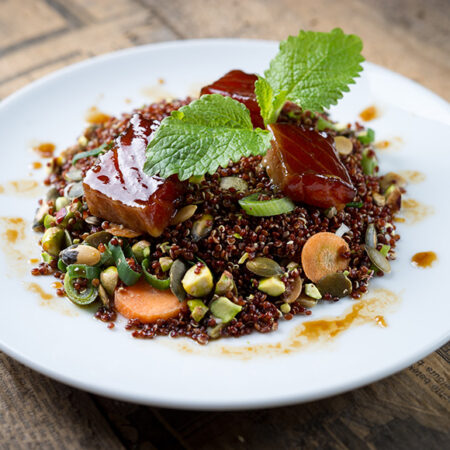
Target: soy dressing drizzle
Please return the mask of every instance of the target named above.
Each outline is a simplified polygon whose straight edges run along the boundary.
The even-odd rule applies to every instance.
[[[33,149],[40,157],[45,158],[51,158],[56,148],[55,144],[54,144],[50,142],[43,142],[33,147]]]
[[[411,259],[413,265],[417,267],[424,268],[428,268],[432,266],[435,261],[437,261],[437,256],[435,252],[431,251],[427,251],[423,252],[419,252],[413,255]]]
[[[340,316],[333,318],[315,320],[302,322],[293,330],[288,338],[281,342],[239,346],[224,345],[220,342],[210,343],[207,348],[200,348],[194,344],[186,343],[168,343],[176,346],[177,349],[190,353],[209,354],[222,357],[227,356],[246,360],[257,356],[270,357],[294,353],[305,349],[314,344],[330,344],[335,338],[348,329],[358,326],[371,323],[385,329],[388,325],[385,319],[385,314],[395,309],[402,299],[399,295],[386,289],[377,289],[372,291],[371,296],[356,302]]]

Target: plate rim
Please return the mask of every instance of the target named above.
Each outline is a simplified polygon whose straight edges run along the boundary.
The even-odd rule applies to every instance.
[[[20,353],[4,341],[0,340],[0,350],[22,364],[46,376],[75,388],[84,390],[94,394],[145,405],[190,410],[244,410],[293,405],[318,400],[360,388],[374,382],[379,381],[404,369],[416,361],[438,349],[450,339],[450,328],[439,340],[425,346],[411,356],[401,359],[395,364],[378,371],[374,371],[370,375],[355,381],[344,382],[332,387],[327,387],[304,394],[298,394],[287,397],[279,395],[256,400],[230,401],[217,401],[213,402],[203,399],[193,403],[189,401],[184,403],[182,398],[175,400],[169,400],[159,397],[154,391],[150,396],[148,391],[141,396],[112,389],[62,374]],[[180,40],[152,43],[118,50],[95,56],[67,66],[52,72],[22,87],[0,101],[0,110],[36,89],[53,81],[58,78],[75,71],[82,70],[86,67],[119,58],[124,55],[144,53],[150,49],[170,49],[176,47],[192,47],[208,45],[216,46],[234,44],[257,45],[278,45],[278,41],[270,40],[230,38],[197,39]],[[436,93],[403,75],[373,63],[366,61],[365,63],[369,69],[382,72],[404,83],[408,83],[444,108],[450,111],[450,104]]]

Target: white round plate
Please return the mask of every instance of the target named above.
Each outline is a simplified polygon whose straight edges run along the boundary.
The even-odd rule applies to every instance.
[[[94,105],[104,112],[118,114],[150,101],[149,94],[159,97],[165,92],[174,97],[184,97],[200,86],[235,68],[262,73],[277,50],[277,43],[243,40],[201,40],[165,43],[124,50],[71,66],[33,83],[0,103],[0,183],[6,188],[0,196],[0,223],[2,240],[9,222],[4,217],[21,217],[27,220],[26,228],[14,245],[3,242],[0,257],[2,292],[0,303],[0,348],[20,362],[59,381],[99,394],[144,404],[193,409],[235,409],[283,405],[314,400],[359,387],[394,373],[433,351],[449,339],[450,304],[445,282],[450,272],[449,222],[450,156],[448,147],[450,116],[448,104],[434,94],[406,78],[369,63],[357,83],[332,112],[332,117],[339,121],[356,121],[361,110],[375,104],[381,115],[368,124],[376,131],[378,141],[387,140],[392,146],[379,152],[381,172],[405,170],[419,171],[426,177],[423,182],[409,185],[407,196],[427,205],[427,212],[415,224],[408,220],[397,225],[402,237],[397,248],[398,257],[390,274],[371,283],[368,297],[381,295],[380,289],[388,290],[387,294],[367,312],[368,316],[383,315],[388,325],[384,329],[371,320],[358,319],[352,327],[334,337],[312,340],[289,337],[306,321],[342,316],[356,302],[349,299],[316,307],[311,317],[298,317],[291,321],[282,321],[277,332],[221,341],[202,347],[184,339],[157,338],[153,340],[136,340],[119,323],[112,331],[93,317],[93,310],[82,310],[61,297],[45,301],[27,288],[29,282],[38,282],[46,292],[52,292],[51,277],[32,278],[27,258],[38,256],[37,236],[29,228],[39,195],[16,195],[8,182],[29,177],[31,162],[38,158],[30,149],[33,142],[52,141],[61,150],[73,144],[86,125],[84,119],[87,109]],[[436,251],[439,260],[428,270],[411,266],[411,256],[420,251]],[[44,179],[43,171],[31,171],[35,179]]]

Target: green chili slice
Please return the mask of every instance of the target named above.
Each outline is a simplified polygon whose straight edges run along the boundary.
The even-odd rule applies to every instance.
[[[367,149],[363,151],[362,155],[361,164],[363,171],[364,175],[369,175],[371,176],[375,174],[376,169],[378,166],[378,162],[374,152],[370,149]]]
[[[169,288],[170,286],[170,280],[169,278],[165,279],[159,279],[155,276],[148,272],[148,267],[149,263],[148,259],[144,259],[142,262],[142,267],[145,280],[153,287],[159,290],[165,290]]]
[[[279,198],[268,200],[258,200],[258,194],[256,193],[239,200],[239,203],[242,208],[248,215],[261,217],[268,216],[273,216],[291,212],[295,207],[294,203],[287,197]]]
[[[64,280],[64,288],[69,299],[74,303],[81,306],[90,304],[95,301],[98,295],[98,289],[92,285],[92,279],[98,278],[100,274],[100,268],[77,264],[67,266],[67,271]],[[89,280],[87,286],[80,291],[76,290],[74,286],[74,281],[79,278],[85,278]]]
[[[371,143],[375,140],[375,133],[373,129],[369,128],[367,130],[358,134],[357,133],[357,138],[363,145],[367,145]]]
[[[78,160],[92,156],[97,156],[103,153],[110,148],[110,144],[106,143],[104,143],[98,147],[88,151],[81,152],[75,155],[72,160],[72,164],[75,165]]]
[[[347,207],[361,208],[362,207],[364,203],[362,202],[349,202],[351,203],[347,203],[346,206]]]
[[[336,130],[336,128],[335,124],[327,120],[320,116],[319,116],[317,121],[316,124],[316,130],[318,131],[322,131],[326,129]]]
[[[118,272],[119,278],[128,286],[134,285],[138,281],[141,276],[141,273],[134,271],[129,265],[127,261],[125,256],[124,251],[121,246],[117,245],[113,245],[109,241],[108,246],[116,265]]]
[[[67,273],[73,278],[86,278],[90,280],[95,278],[99,278],[101,271],[99,267],[84,265],[85,264],[72,264],[67,267]]]
[[[105,251],[101,254],[101,258],[99,263],[97,265],[98,267],[105,266],[109,266],[114,265],[115,260],[114,259],[113,255],[109,247],[105,247]]]

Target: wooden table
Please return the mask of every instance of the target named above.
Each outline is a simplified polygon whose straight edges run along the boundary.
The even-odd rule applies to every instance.
[[[171,448],[322,448],[442,449],[450,446],[449,419],[449,380],[450,344],[438,351],[400,373],[364,388],[326,400],[292,407],[248,412],[191,412],[144,407],[111,400],[73,389],[44,377],[0,353],[0,448]],[[0,99],[33,80],[59,68],[95,55],[130,46],[176,39],[214,37],[235,37],[280,39],[301,29],[329,30],[337,25],[364,38],[366,59],[404,74],[449,99],[450,7],[448,0],[375,0],[367,1],[345,0],[231,0],[225,1],[177,0],[1,0],[0,5]]]

